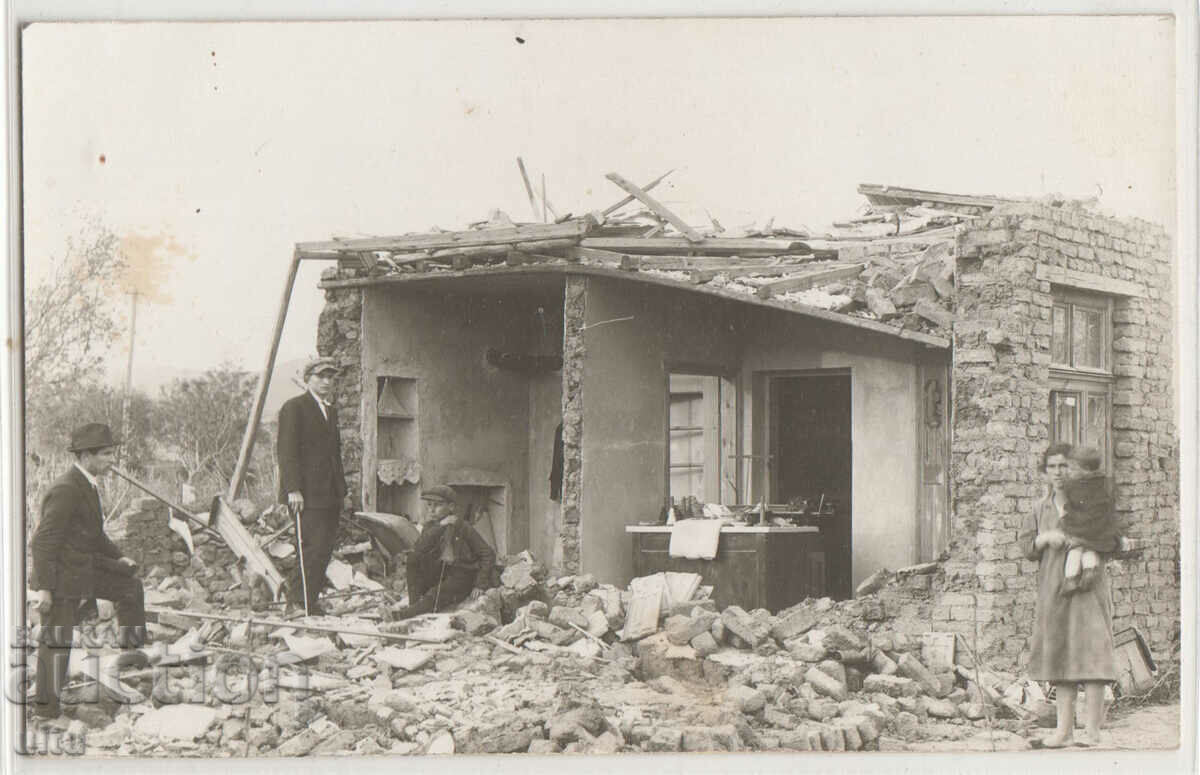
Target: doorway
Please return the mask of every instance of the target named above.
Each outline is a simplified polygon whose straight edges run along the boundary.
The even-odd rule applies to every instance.
[[[770,490],[772,502],[804,506],[820,526],[825,555],[825,594],[835,599],[846,599],[852,596],[852,508],[851,377],[847,369],[775,376],[770,379],[771,465]]]

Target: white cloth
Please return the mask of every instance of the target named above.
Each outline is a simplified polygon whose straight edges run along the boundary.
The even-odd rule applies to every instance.
[[[668,550],[669,557],[675,557],[691,559],[714,559],[717,555],[720,532],[723,522],[717,519],[686,519],[676,522],[672,529]]]

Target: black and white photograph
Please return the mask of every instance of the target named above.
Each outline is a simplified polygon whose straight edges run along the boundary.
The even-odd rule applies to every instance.
[[[1190,772],[1195,767],[1196,81],[1196,9],[1185,4],[1133,14],[823,15],[800,8],[751,16],[264,19],[35,15],[10,22],[5,440],[5,755],[16,772],[116,765],[157,772],[175,762],[247,772],[348,765],[403,771],[613,771],[922,771],[927,769]]]

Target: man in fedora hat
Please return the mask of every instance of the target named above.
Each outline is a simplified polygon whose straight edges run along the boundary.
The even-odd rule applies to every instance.
[[[449,486],[437,485],[423,491],[421,496],[424,507],[424,526],[420,537],[407,557],[407,588],[409,603],[397,612],[397,618],[402,619],[443,609],[469,598],[474,599],[490,586],[495,557],[495,552],[472,526],[458,516],[456,494]]]
[[[120,633],[119,645],[130,649],[143,645],[145,638],[144,586],[134,575],[137,566],[104,534],[102,509],[97,479],[113,466],[117,442],[107,424],[88,423],[71,432],[69,449],[76,458],[74,465],[51,485],[42,502],[41,515],[31,541],[32,565],[30,579],[33,604],[40,614],[43,627],[37,657],[35,714],[48,719],[60,715],[60,694],[66,679],[71,643],[81,606],[98,598],[113,601]]]
[[[326,571],[334,547],[343,500],[346,490],[336,408],[332,401],[333,381],[339,370],[334,360],[326,357],[314,359],[306,365],[303,374],[307,391],[284,402],[279,413],[277,451],[280,479],[280,500],[298,520],[296,534],[298,566],[289,583],[289,592],[292,602],[303,605],[311,616],[322,613],[317,597],[326,583]]]

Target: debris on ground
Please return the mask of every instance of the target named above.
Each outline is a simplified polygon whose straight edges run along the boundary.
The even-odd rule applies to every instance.
[[[254,623],[281,621],[284,612],[237,611],[194,596],[186,602],[188,582],[174,576],[154,604],[156,640],[139,669],[121,668],[121,683],[142,699],[121,705],[106,694],[100,703],[75,705],[74,719],[88,727],[89,755],[292,756],[356,753],[427,755],[439,753],[904,750],[908,747],[1015,750],[1039,724],[1053,723],[1053,706],[1036,683],[973,663],[964,641],[950,633],[908,634],[874,615],[871,595],[927,569],[878,574],[861,585],[856,600],[809,599],[776,613],[730,606],[718,611],[697,574],[661,574],[635,579],[623,590],[586,575],[552,577],[530,553],[505,558],[500,585],[454,610],[393,622],[391,613],[406,601],[387,595],[333,598],[334,615],[287,620],[288,627]],[[636,638],[626,617],[644,601],[651,603],[652,617],[642,608]],[[86,673],[71,678],[87,685]]]

